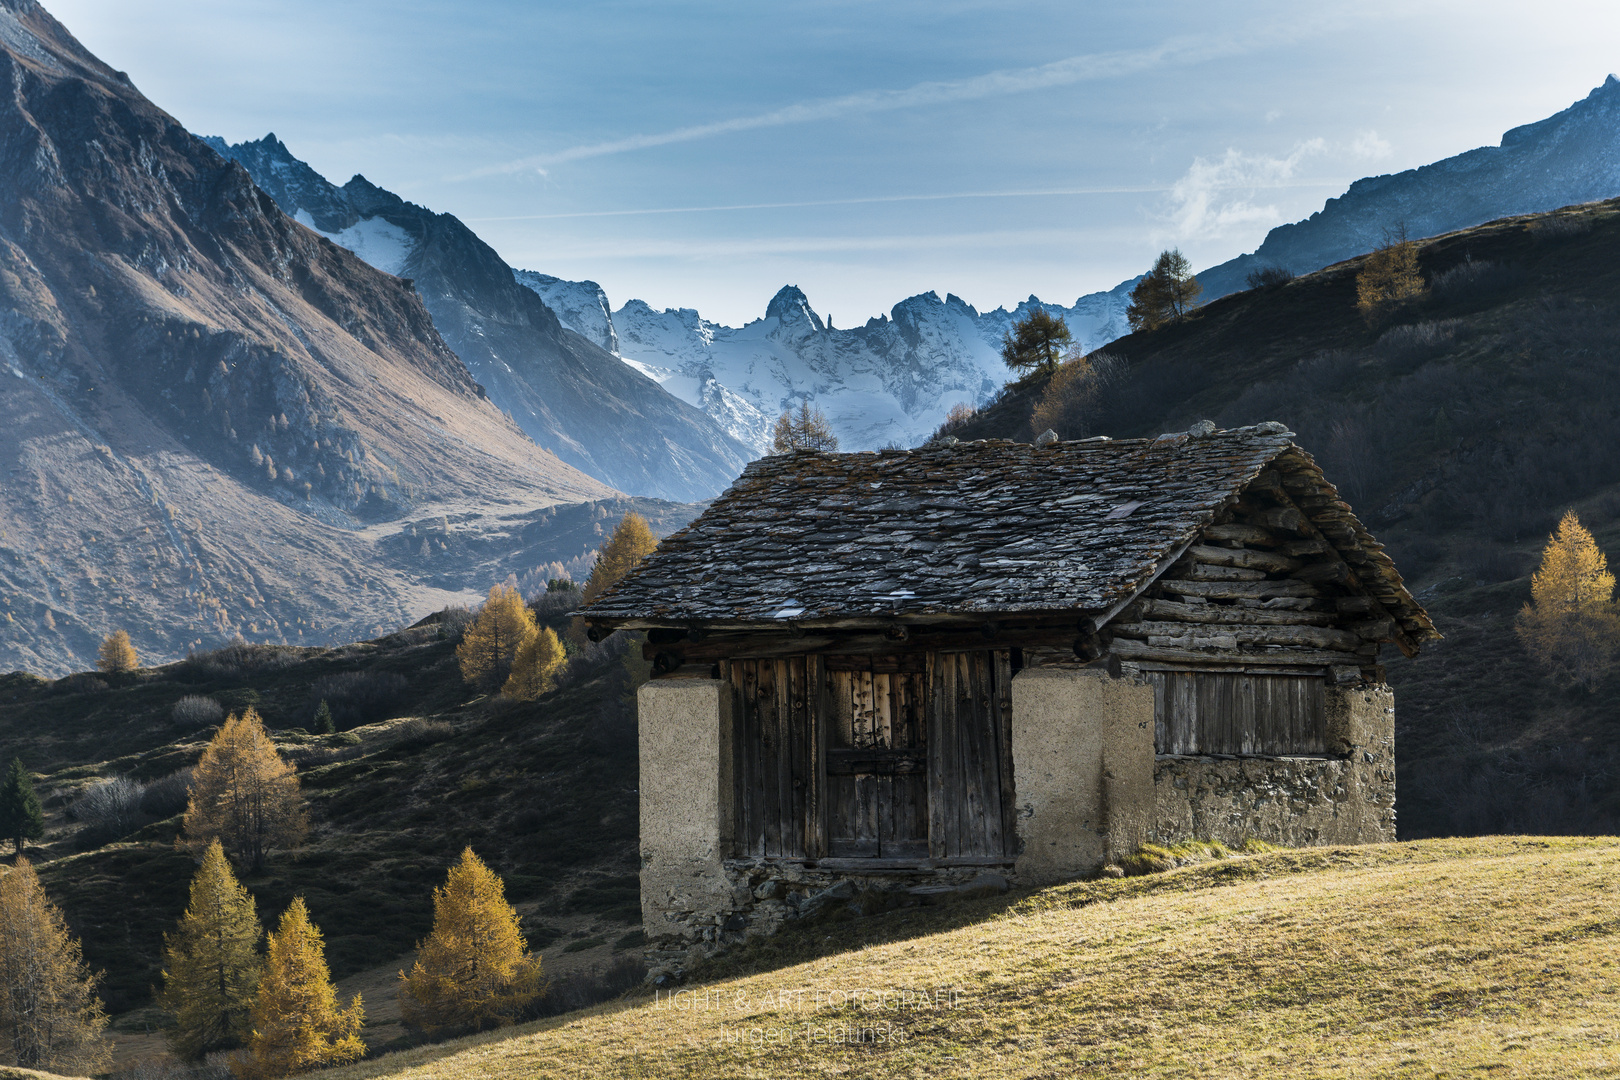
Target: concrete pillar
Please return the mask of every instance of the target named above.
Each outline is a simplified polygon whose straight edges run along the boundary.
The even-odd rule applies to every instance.
[[[731,848],[733,825],[731,698],[723,681],[703,679],[666,679],[649,681],[638,692],[641,890],[644,927],[649,939],[691,936],[702,917],[726,910],[732,892],[724,876],[723,861]]]
[[[1113,678],[1100,669],[1031,668],[1012,679],[1012,746],[1020,854],[1015,868],[1021,884],[1038,885],[1065,880],[1097,869],[1108,860],[1133,849],[1145,834],[1154,803],[1154,693],[1152,687],[1132,679]]]

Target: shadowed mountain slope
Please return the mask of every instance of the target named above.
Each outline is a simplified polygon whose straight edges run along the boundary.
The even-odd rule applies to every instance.
[[[416,206],[356,175],[340,188],[325,180],[272,135],[230,147],[218,138],[207,140],[215,149],[240,162],[285,211],[387,273],[404,276],[416,287],[439,332],[498,403],[540,445],[592,476],[629,493],[681,500],[705,499],[722,490],[755,454],[700,410],[680,400],[591,341],[564,327],[539,295],[518,283],[500,256],[455,217]]]
[[[239,165],[221,158],[84,49],[33,0],[0,0],[0,67],[10,91],[0,105],[0,600],[0,664],[53,672],[88,663],[102,634],[124,625],[144,652],[174,656],[196,641],[237,632],[272,640],[323,641],[396,625],[443,603],[446,595],[376,557],[375,539],[400,518],[522,512],[612,495],[612,490],[539,448],[495,406],[439,335],[414,291],[288,218]]]

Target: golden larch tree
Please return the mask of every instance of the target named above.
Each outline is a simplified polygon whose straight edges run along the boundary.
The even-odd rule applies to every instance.
[[[557,635],[550,627],[542,627],[519,648],[514,658],[510,675],[502,689],[502,695],[517,700],[530,701],[554,689],[556,675],[566,661],[565,649]]]
[[[270,936],[259,989],[253,1005],[246,1052],[232,1063],[232,1071],[245,1080],[269,1080],[356,1060],[364,1054],[365,1046],[359,1035],[365,1017],[361,997],[357,993],[347,1009],[340,1010],[326,961],[321,933],[309,918],[303,897],[296,897]]]
[[[127,632],[122,629],[117,629],[105,637],[99,648],[98,667],[103,672],[116,674],[133,671],[139,666],[137,653]]]
[[[582,607],[592,602],[621,580],[657,547],[658,542],[645,518],[632,512],[623,517],[607,543],[599,551],[591,573],[582,591],[580,605]],[[570,635],[576,642],[586,639],[583,620],[576,617],[571,624]]]
[[[536,632],[536,619],[515,586],[497,584],[491,588],[485,603],[476,618],[468,625],[456,650],[462,676],[467,683],[486,691],[492,691],[502,687],[510,675],[514,661],[519,651]]]
[[[259,983],[262,960],[257,950],[262,933],[253,897],[237,882],[218,839],[209,843],[190,888],[190,902],[175,934],[165,936],[163,1005],[175,1016],[176,1024],[168,1033],[169,1044],[180,1057],[195,1062],[211,1052],[243,1045],[249,1033],[249,1015]]]
[[[1620,646],[1620,617],[1613,599],[1616,577],[1608,570],[1606,557],[1574,511],[1567,511],[1544,551],[1540,568],[1531,579],[1532,602],[1523,607],[1515,625],[1518,635],[1531,655],[1563,682],[1581,685],[1592,691],[1611,669]]]
[[[254,872],[261,872],[270,850],[297,847],[308,833],[307,817],[295,769],[279,756],[255,710],[249,708],[240,716],[232,714],[211,741],[195,768],[189,802],[183,821],[183,845],[194,851],[205,851],[211,842],[219,839],[226,851]]]
[[[450,870],[445,885],[434,891],[435,920],[430,936],[419,945],[418,957],[409,974],[401,973],[400,1005],[405,1023],[431,1036],[484,1029],[510,1023],[542,993],[540,959],[525,952],[517,912],[505,901],[503,881],[480,860],[469,846]]]
[[[1418,246],[1408,238],[1404,224],[1387,236],[1384,244],[1366,256],[1356,279],[1358,310],[1369,316],[1386,305],[1422,294],[1424,283],[1419,269]]]
[[[110,1062],[110,1049],[102,1035],[108,1021],[95,991],[96,978],[84,966],[80,943],[70,934],[59,909],[49,901],[30,862],[19,855],[9,873],[0,879],[0,1038],[9,1049],[9,1063],[23,1068],[87,1074]]]

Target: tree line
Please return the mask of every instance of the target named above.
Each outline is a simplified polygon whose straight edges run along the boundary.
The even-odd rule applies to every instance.
[[[165,935],[161,1004],[174,1018],[167,1037],[176,1055],[192,1062],[225,1051],[233,1073],[245,1080],[268,1080],[354,1060],[366,1053],[361,1033],[365,1012],[359,995],[340,1006],[325,958],[323,938],[301,897],[295,897],[268,936],[232,865],[259,874],[273,853],[298,847],[309,834],[308,817],[296,772],[280,755],[254,708],[228,716],[206,746],[193,772],[178,845],[199,858],[186,909],[173,933]],[[14,758],[0,786],[0,837],[15,843],[14,864],[0,881],[0,1035],[10,1047],[11,1064],[27,1068],[92,1071],[108,1065],[107,1016],[96,994],[97,976],[83,963],[82,950],[24,854],[26,842],[44,836],[44,814],[24,763]],[[540,958],[526,951],[516,911],[506,902],[503,881],[468,846],[434,894],[434,924],[409,971],[399,973],[403,1023],[425,1037],[438,1038],[495,1027],[518,1020],[545,992]],[[471,686],[528,701],[551,689],[569,644],[584,645],[584,624],[576,618],[565,639],[543,626],[513,586],[497,585],[456,648],[462,676]],[[628,513],[603,548],[579,598],[581,606],[607,591],[657,546],[646,519]],[[102,646],[103,671],[133,671],[138,663],[126,633],[116,630]]]

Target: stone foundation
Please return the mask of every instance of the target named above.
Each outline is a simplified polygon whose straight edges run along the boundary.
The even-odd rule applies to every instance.
[[[1368,686],[1354,689],[1329,691],[1330,732],[1338,754],[1326,757],[1217,758],[1209,757],[1159,757],[1154,764],[1155,810],[1148,838],[1168,843],[1191,839],[1216,840],[1236,847],[1249,837],[1290,847],[1395,841],[1395,793],[1393,699],[1388,686]]]
[[[893,910],[1003,892],[1010,888],[1010,869],[979,866],[949,866],[863,872],[806,867],[803,863],[748,859],[725,860],[721,868],[726,885],[723,900],[717,890],[693,895],[699,902],[686,907],[663,906],[658,927],[648,922],[650,977],[679,976],[689,964],[758,936],[773,934],[789,922],[804,919],[834,921]]]

